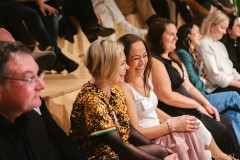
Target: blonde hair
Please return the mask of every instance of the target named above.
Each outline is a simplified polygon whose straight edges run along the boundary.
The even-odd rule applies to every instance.
[[[200,32],[202,36],[205,36],[210,34],[210,30],[212,25],[215,24],[215,25],[220,23],[226,20],[229,20],[228,16],[222,12],[220,11],[216,11],[212,13],[211,13],[204,19],[202,24],[201,27]]]
[[[106,40],[100,39],[92,43],[87,52],[84,58],[84,64],[88,69],[90,73],[94,78],[105,82],[114,81],[116,77],[119,73],[120,63],[120,55],[123,54],[123,45],[118,42],[115,42],[110,40]]]

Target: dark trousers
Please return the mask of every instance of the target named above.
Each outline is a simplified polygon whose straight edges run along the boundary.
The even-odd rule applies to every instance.
[[[93,25],[99,24],[98,23],[98,19],[95,14],[91,0],[64,0],[63,7],[64,5],[63,10],[64,14],[71,16],[76,17],[80,24],[83,31],[84,32],[85,32],[87,28]]]
[[[4,21],[6,28],[7,29],[11,32],[16,40],[18,40],[23,42],[27,45],[29,45],[25,43],[32,43],[32,41],[31,37],[34,37],[36,41],[38,41],[40,45],[43,50],[47,47],[52,45],[57,56],[62,54],[60,49],[57,45],[58,27],[58,16],[48,16],[44,17],[40,11],[37,5],[33,2],[20,3],[10,2],[4,2],[0,1],[0,15],[4,17]],[[27,32],[25,27],[22,22],[24,21],[28,29],[30,32],[31,36],[29,36],[28,32]]]
[[[166,0],[151,0],[151,3],[157,15],[162,18],[170,19],[170,14],[167,2]]]

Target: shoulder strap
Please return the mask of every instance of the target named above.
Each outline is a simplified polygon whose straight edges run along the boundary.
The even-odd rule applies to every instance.
[[[167,64],[165,60],[164,62],[164,60],[161,56],[157,55],[159,54],[155,51],[152,52],[152,57],[156,58],[157,59],[162,62],[162,63]]]
[[[152,54],[153,57],[159,60],[163,63],[165,64],[163,65],[169,65],[169,63],[167,63],[167,61],[163,58],[156,53],[158,52],[153,51]],[[177,64],[180,68],[183,74],[183,80],[185,77],[184,71],[181,65],[177,63]]]

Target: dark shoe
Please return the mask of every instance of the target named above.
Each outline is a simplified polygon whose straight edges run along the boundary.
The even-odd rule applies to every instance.
[[[46,50],[44,51],[36,50],[34,51],[33,51],[32,55],[38,65],[41,70],[46,70],[48,68],[52,68],[56,62],[56,54],[52,51]]]
[[[70,62],[64,65],[66,69],[68,72],[69,73],[70,73],[76,70],[79,66],[79,64],[73,61],[71,62]]]
[[[75,71],[79,66],[79,64],[70,59],[63,54],[61,56],[60,54],[59,61],[59,62],[65,66],[65,68],[68,72],[69,73]]]
[[[65,71],[65,66],[59,62],[55,62],[57,63],[54,63],[53,67],[44,69],[49,71],[53,70],[57,72],[57,73],[61,73],[64,69]]]
[[[86,36],[90,43],[91,43],[98,39],[98,36],[94,35],[86,35]]]
[[[75,36],[78,32],[78,30],[75,24],[72,19],[68,16],[67,17],[64,13],[62,17],[59,21],[59,31],[58,35],[61,37],[63,37],[71,43],[74,43],[74,34]]]
[[[105,37],[110,35],[114,33],[116,31],[112,28],[108,28],[104,27],[99,24],[92,26],[87,29],[86,32],[85,31],[87,37],[100,36]]]

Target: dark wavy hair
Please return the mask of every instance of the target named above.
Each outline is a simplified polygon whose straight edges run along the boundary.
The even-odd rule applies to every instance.
[[[189,23],[182,25],[178,30],[177,35],[178,39],[176,43],[176,48],[179,49],[184,49],[188,51],[190,51],[190,44],[191,40],[188,38],[188,34],[190,34],[194,25],[196,24],[193,23]]]
[[[141,41],[144,45],[146,49],[148,60],[148,62],[145,69],[144,74],[144,83],[147,84],[148,80],[151,70],[152,63],[151,62],[151,57],[152,57],[149,49],[145,41],[140,37],[136,35],[132,34],[128,34],[121,36],[118,40],[119,42],[123,44],[124,48],[124,52],[127,59],[128,59],[130,53],[131,47],[133,43]]]
[[[202,60],[202,58],[199,53],[196,52],[196,50],[192,50],[190,47],[191,40],[189,39],[188,34],[191,34],[192,29],[194,25],[198,26],[194,23],[188,23],[183,25],[178,29],[177,35],[178,37],[176,48],[177,46],[177,50],[183,49],[187,51],[193,59],[194,61],[194,68],[196,73],[200,72],[199,71],[200,64]],[[203,76],[205,76],[205,73],[203,69]]]
[[[147,43],[153,55],[160,54],[160,55],[164,53],[165,50],[162,43],[162,37],[164,33],[166,30],[166,26],[170,24],[176,25],[175,24],[173,21],[166,19],[158,18],[160,19],[157,19],[150,25],[146,39],[147,41]],[[176,54],[175,51],[172,51],[169,55],[169,56],[172,60],[180,65],[181,65],[181,61]]]
[[[229,30],[231,30],[233,26],[236,19],[238,19],[238,17],[234,15],[230,15],[228,16],[229,18],[229,25],[227,29],[227,33],[224,35],[221,41],[224,43],[225,43],[231,39],[229,34]],[[238,39],[239,41],[239,38]]]

